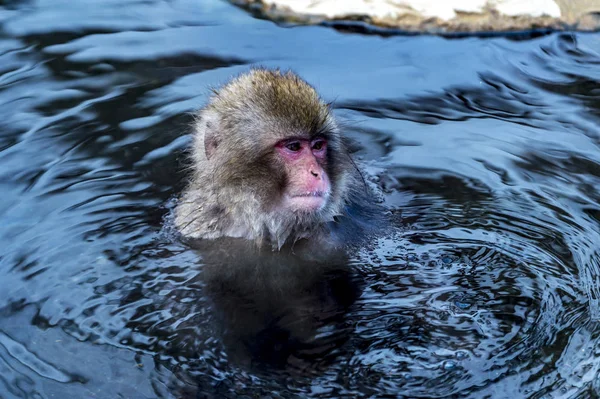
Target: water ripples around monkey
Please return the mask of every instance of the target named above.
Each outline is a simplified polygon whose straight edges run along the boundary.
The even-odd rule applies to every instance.
[[[224,1],[92,1],[85,3],[13,0],[0,4],[0,188],[0,398],[95,397],[99,398],[394,397],[590,398],[599,395],[600,307],[600,214],[599,87],[600,35],[554,33],[527,40],[501,38],[378,37],[344,33],[322,27],[285,27],[258,19]],[[189,143],[190,112],[204,104],[209,89],[256,64],[294,69],[331,101],[370,184],[378,186],[395,228],[355,253],[318,263],[298,260],[288,254],[256,254],[261,266],[257,268],[238,241],[200,254],[180,242],[168,226],[174,199],[181,193],[188,177],[184,150]]]

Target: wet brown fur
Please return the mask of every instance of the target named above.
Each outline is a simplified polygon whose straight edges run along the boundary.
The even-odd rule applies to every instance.
[[[246,238],[261,243],[268,241],[276,248],[312,236],[328,237],[338,218],[346,216],[348,208],[360,201],[360,176],[351,159],[329,107],[311,86],[292,72],[282,72],[278,70],[255,69],[230,81],[214,93],[207,106],[197,113],[192,151],[193,175],[189,185],[176,209],[175,224],[183,235],[190,238],[211,239],[225,236]],[[332,192],[328,204],[320,212],[306,213],[278,209],[277,205],[288,183],[284,165],[274,151],[274,145],[285,138],[311,138],[321,135],[327,139],[328,151],[325,169],[330,179]]]

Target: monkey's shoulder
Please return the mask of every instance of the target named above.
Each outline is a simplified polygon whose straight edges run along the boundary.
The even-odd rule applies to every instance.
[[[196,189],[192,189],[185,192],[179,201],[174,211],[175,215],[174,220],[175,225],[181,234],[186,237],[198,239],[199,238],[215,238],[223,235],[223,229],[228,227],[226,223],[224,226],[224,221],[228,220],[225,216],[226,210],[210,200],[209,196],[203,191]]]

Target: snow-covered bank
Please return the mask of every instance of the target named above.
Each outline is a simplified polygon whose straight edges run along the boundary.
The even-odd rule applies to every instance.
[[[505,31],[542,28],[594,30],[600,28],[600,19],[597,15],[600,10],[600,0],[417,0],[234,0],[234,3],[249,7],[269,18],[304,23],[315,23],[331,20],[362,20],[375,25],[412,31],[437,32]]]

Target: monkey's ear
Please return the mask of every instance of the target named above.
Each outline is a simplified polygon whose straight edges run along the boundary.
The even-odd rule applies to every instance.
[[[204,139],[202,143],[205,156],[209,160],[213,157],[220,143],[220,138],[218,134],[218,117],[214,112],[206,111],[206,110],[200,114],[196,124],[197,134]]]

